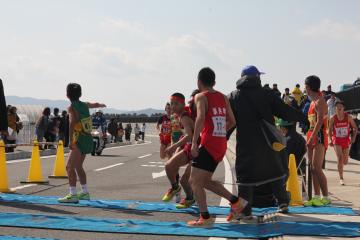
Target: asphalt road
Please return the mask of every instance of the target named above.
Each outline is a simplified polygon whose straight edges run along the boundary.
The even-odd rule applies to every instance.
[[[158,138],[153,137],[149,137],[146,143],[133,145],[109,148],[104,151],[104,155],[97,157],[93,157],[89,155],[85,161],[85,167],[88,179],[88,184],[92,199],[116,199],[150,201],[161,201],[162,196],[168,190],[169,186],[166,176],[161,173],[164,169],[164,163],[159,157],[159,147]],[[100,217],[126,219],[132,219],[166,221],[188,221],[195,217],[188,214],[132,211],[75,207],[14,204],[0,203],[0,212],[10,212],[31,213],[55,215],[82,216]],[[0,227],[0,234],[9,235],[43,237],[48,237],[73,240],[80,239],[175,239],[184,239],[187,237],[181,237],[153,235],[138,235],[82,232],[33,229]],[[17,188],[17,193],[25,194],[49,196],[62,196],[68,193],[68,185],[67,180],[61,179],[50,179],[50,185],[23,185],[19,183],[22,180],[26,179],[29,165],[29,160],[21,160],[8,162],[9,186]],[[53,157],[42,158],[42,165],[43,175],[47,176],[51,174],[55,158]],[[225,175],[224,163],[221,163],[218,168],[213,178],[224,183]],[[219,205],[221,201],[220,197],[208,192],[208,201],[209,205]],[[158,173],[154,175],[163,175],[162,177],[153,178],[153,173]],[[190,237],[189,239],[202,239],[198,237]]]

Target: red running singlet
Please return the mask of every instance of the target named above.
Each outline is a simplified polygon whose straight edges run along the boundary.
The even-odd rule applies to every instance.
[[[215,161],[220,162],[225,155],[227,149],[226,130],[226,104],[224,95],[222,93],[215,91],[217,92],[206,92],[202,93],[207,97],[208,109],[205,118],[204,127],[201,133],[201,146],[204,146],[208,153],[213,157]]]
[[[344,149],[348,148],[350,144],[350,126],[347,113],[345,113],[344,118],[343,120],[339,120],[336,114],[334,117],[333,133],[332,140],[333,144],[338,145],[339,145]]]

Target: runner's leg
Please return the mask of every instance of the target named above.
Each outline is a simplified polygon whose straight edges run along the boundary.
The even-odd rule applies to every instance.
[[[168,160],[165,165],[165,170],[168,178],[170,182],[173,187],[178,184],[176,175],[177,175],[181,166],[186,166],[184,165],[188,164],[188,160],[186,155],[183,150],[170,157],[172,158]]]
[[[191,172],[191,164],[188,164],[184,173],[181,178],[180,183],[186,195],[186,199],[189,200],[193,199],[193,192],[189,182],[189,180]]]
[[[308,157],[311,167],[312,178],[313,180],[314,192],[315,196],[320,196],[320,188],[317,176],[315,169],[314,162],[314,151],[315,153],[314,147],[309,147],[308,150]]]
[[[328,192],[327,181],[326,177],[322,169],[322,166],[324,159],[325,148],[323,144],[316,144],[314,150],[313,165],[314,169],[313,171],[315,172],[317,179],[319,185],[318,185],[321,189],[323,196],[326,197],[328,196]]]
[[[191,167],[190,179],[189,181],[194,193],[194,196],[198,204],[199,208],[201,214],[206,213],[208,214],[208,210],[207,206],[206,197],[205,186],[211,181],[212,173],[208,171],[204,170],[194,167]]]
[[[344,167],[343,158],[343,151],[341,146],[339,145],[334,145],[334,149],[336,154],[337,160],[337,166],[340,179],[343,179],[343,165]]]

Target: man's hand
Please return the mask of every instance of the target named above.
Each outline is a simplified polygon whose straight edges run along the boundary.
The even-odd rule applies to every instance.
[[[331,140],[329,144],[330,146],[334,146],[334,144]]]
[[[170,146],[165,149],[165,153],[169,155],[170,155],[175,152],[176,148],[175,145],[172,145]]]
[[[4,130],[0,132],[0,134],[4,136],[8,136],[9,134],[7,130]]]
[[[193,143],[191,149],[191,154],[194,158],[198,157],[199,153],[198,143],[197,145],[197,143]]]

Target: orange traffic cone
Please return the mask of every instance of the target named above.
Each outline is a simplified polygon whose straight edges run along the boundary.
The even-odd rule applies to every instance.
[[[287,181],[286,187],[287,191],[289,191],[291,195],[290,204],[292,206],[298,206],[303,205],[303,202],[299,184],[298,179],[296,164],[295,157],[293,154],[290,154],[289,159],[289,177]]]
[[[49,178],[68,178],[65,166],[64,151],[64,146],[62,141],[60,140],[58,144],[57,153],[53,171],[53,175],[50,175]]]
[[[34,141],[34,143],[32,151],[32,156],[31,158],[29,171],[28,178],[26,181],[22,181],[19,183],[31,183],[46,184],[50,182],[44,180],[42,174],[41,162],[40,158],[39,145],[37,141]]]
[[[8,188],[8,178],[7,173],[6,158],[5,149],[5,145],[3,141],[0,141],[0,192],[5,193],[11,193],[15,192]]]

